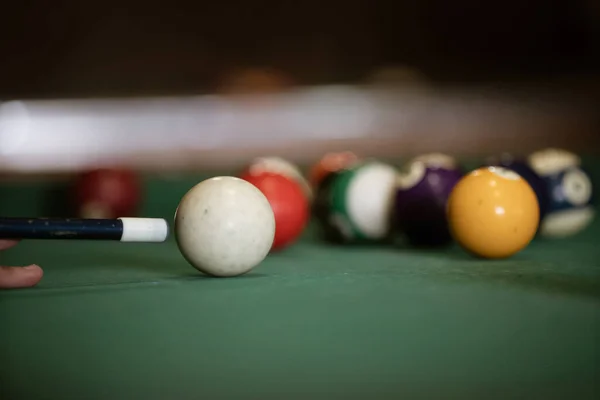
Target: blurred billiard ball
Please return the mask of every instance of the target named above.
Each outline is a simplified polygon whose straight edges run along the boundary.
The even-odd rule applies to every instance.
[[[445,154],[435,153],[424,155],[409,161],[402,172],[398,174],[393,215],[394,230],[398,234],[405,237],[412,246],[438,246],[447,244],[451,242],[451,236],[448,226],[446,211],[447,202],[451,191],[464,175],[455,159]]]
[[[138,174],[133,170],[125,168],[98,168],[81,172],[75,177],[72,187],[71,198],[75,213],[79,218],[102,219],[108,219],[131,216],[135,216],[140,208],[142,186]]]
[[[313,190],[318,187],[322,180],[330,174],[350,167],[355,164],[360,160],[358,156],[352,152],[348,151],[342,151],[340,152],[331,152],[324,155],[311,169],[309,175],[309,181],[313,189]]]
[[[595,213],[593,205],[593,187],[590,177],[582,167],[580,157],[573,153],[562,149],[549,148],[532,153],[528,158],[528,162],[531,167],[544,181],[546,190],[547,206],[546,212],[541,222],[540,231],[541,236],[554,238],[571,236],[585,229],[593,220]]]
[[[271,94],[285,91],[293,86],[293,79],[286,73],[275,68],[251,67],[246,68],[235,68],[223,74],[217,88],[217,93],[229,95],[250,95]]]
[[[525,248],[534,237],[539,223],[539,208],[537,198],[530,185],[519,175],[511,170],[500,167],[482,167],[468,174],[459,181],[450,194],[447,209],[449,225],[453,237],[467,252],[483,258],[497,259],[510,257]]]
[[[315,189],[315,194],[312,206],[312,213],[320,229],[321,238],[327,242],[339,244],[345,243],[345,239],[342,232],[331,217],[331,212],[333,205],[333,194],[332,190],[336,179],[340,176],[340,171],[336,171],[328,174],[321,179]]]
[[[540,222],[543,220],[548,210],[549,202],[547,187],[547,183],[531,166],[527,159],[519,158],[513,156],[507,153],[505,153],[497,157],[489,157],[485,166],[500,166],[512,170],[524,178],[534,191],[538,200],[540,211]]]
[[[291,162],[281,157],[273,156],[266,156],[253,159],[246,168],[242,171],[241,175],[245,176],[252,175],[259,175],[267,172],[285,176],[295,181],[299,184],[308,200],[312,202],[313,195],[313,191],[310,185],[298,166]]]
[[[304,230],[310,217],[310,208],[308,200],[306,196],[298,182],[286,176],[269,172],[265,172],[258,174],[252,174],[248,173],[239,177],[257,187],[265,196],[271,205],[275,219],[275,235],[272,247],[273,251],[280,250],[289,246],[296,242]]]
[[[373,69],[367,78],[367,83],[376,87],[399,87],[426,88],[430,85],[428,77],[419,69],[406,65],[388,65]]]
[[[391,231],[391,213],[396,177],[396,169],[388,164],[376,161],[365,161],[338,172],[330,173],[324,180],[318,192],[316,203],[316,217],[329,239],[333,238],[335,242],[346,244],[353,243],[380,243],[389,239]]]

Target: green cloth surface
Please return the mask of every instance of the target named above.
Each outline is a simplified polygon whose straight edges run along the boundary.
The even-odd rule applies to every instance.
[[[184,260],[172,238],[165,244],[127,244],[115,242],[28,241],[0,254],[2,264],[40,263],[45,269],[45,278],[37,288],[0,292],[0,399],[218,399],[222,398],[283,399],[513,398],[534,399],[591,399],[600,397],[600,221],[568,240],[536,240],[525,250],[509,260],[494,261],[474,259],[455,246],[439,250],[379,247],[335,247],[319,242],[312,226],[296,246],[272,255],[250,274],[235,278],[210,278],[202,276]],[[45,209],[53,195],[61,192],[54,183],[3,183],[0,204],[3,215],[49,216],[55,212]],[[179,199],[200,177],[148,177],[143,215],[172,217]]]

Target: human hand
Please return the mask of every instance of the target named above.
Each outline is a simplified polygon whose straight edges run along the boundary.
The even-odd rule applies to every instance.
[[[21,288],[34,286],[42,279],[43,273],[42,269],[36,265],[31,265],[22,267],[10,266],[0,266],[0,289],[17,288]],[[10,248],[18,244],[18,241],[12,240],[0,240],[0,251]]]

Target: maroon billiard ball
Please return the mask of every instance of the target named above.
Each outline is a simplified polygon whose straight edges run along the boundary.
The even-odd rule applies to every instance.
[[[81,218],[101,219],[105,218],[109,219],[136,215],[141,201],[141,182],[136,172],[126,168],[100,168],[86,171],[77,175],[73,183],[71,195],[75,214]]]

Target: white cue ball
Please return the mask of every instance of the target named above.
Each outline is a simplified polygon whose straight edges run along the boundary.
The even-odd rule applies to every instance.
[[[263,261],[272,247],[275,231],[275,218],[270,204],[261,191],[247,181],[234,177],[225,176],[212,178],[202,181],[186,193],[182,199],[175,214],[175,222],[174,226],[177,243],[182,254],[191,265],[205,274],[221,277],[228,277],[241,275],[251,270]]]

